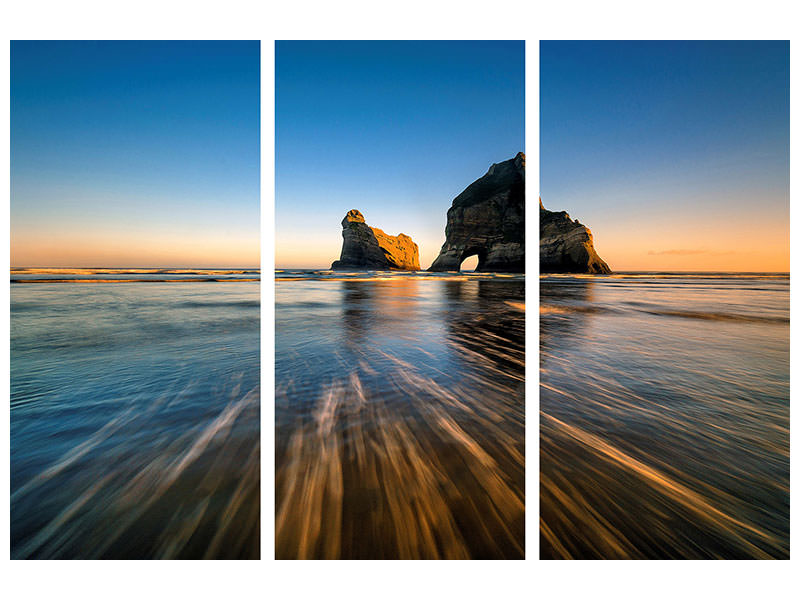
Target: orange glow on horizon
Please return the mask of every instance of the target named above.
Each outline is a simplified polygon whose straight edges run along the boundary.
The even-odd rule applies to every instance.
[[[277,269],[328,269],[335,260],[339,259],[342,247],[341,229],[333,229],[333,234],[327,232],[325,236],[316,236],[309,232],[301,233],[297,232],[285,233],[280,231],[276,231],[275,250],[275,264]],[[410,235],[419,248],[420,269],[424,270],[430,266],[438,255],[441,247],[444,242],[444,231],[440,238],[434,239],[425,239],[420,236]]]
[[[623,207],[614,205],[618,201],[613,193],[600,191],[593,206],[581,209],[568,199],[558,203],[543,203],[547,209],[557,211],[564,210],[591,230],[595,250],[613,271],[780,272],[788,272],[790,267],[789,200],[779,192],[763,195],[760,203],[754,204],[747,193],[732,194],[696,195],[689,193],[667,197],[660,193],[638,197],[635,202],[628,200]]]
[[[260,239],[256,236],[239,238],[223,235],[200,235],[192,237],[175,237],[163,234],[139,235],[116,233],[93,232],[86,234],[55,234],[37,231],[12,234],[10,258],[12,267],[133,267],[256,268],[260,263]]]
[[[683,230],[663,228],[659,231],[653,231],[647,227],[633,228],[607,226],[600,229],[592,229],[595,249],[614,271],[659,271],[788,272],[790,267],[789,234],[788,223],[760,224],[748,228],[744,226],[728,229],[700,229],[688,227]]]

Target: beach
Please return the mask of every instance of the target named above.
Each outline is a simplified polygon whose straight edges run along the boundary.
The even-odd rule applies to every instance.
[[[172,558],[259,558],[260,539],[260,437],[259,298],[258,269],[239,273],[232,270],[90,269],[16,270],[11,272],[11,326],[11,558],[69,559]]]
[[[789,274],[677,273],[620,273],[607,276],[541,276],[540,289],[541,558],[739,558],[789,558]]]
[[[276,418],[276,558],[410,559],[421,558],[524,558],[524,541],[524,275],[405,272],[348,272],[280,270],[276,273]]]

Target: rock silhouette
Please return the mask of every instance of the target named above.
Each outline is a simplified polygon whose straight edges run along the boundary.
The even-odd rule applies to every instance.
[[[587,227],[572,219],[565,211],[553,212],[544,208],[540,198],[539,202],[540,224],[540,273],[583,273],[606,274],[611,273],[609,266],[599,257],[594,248],[592,233]]]
[[[418,247],[409,236],[401,233],[397,236],[386,235],[381,229],[371,227],[366,224],[364,217],[356,208],[346,214],[342,222],[343,244],[340,259],[333,262],[331,269],[338,270],[354,269],[375,270],[419,270],[419,260]]]
[[[462,262],[473,254],[478,256],[477,271],[500,272],[525,272],[525,155],[520,152],[512,159],[492,165],[486,174],[471,184],[453,200],[452,205],[447,214],[446,241],[428,271],[458,271]]]

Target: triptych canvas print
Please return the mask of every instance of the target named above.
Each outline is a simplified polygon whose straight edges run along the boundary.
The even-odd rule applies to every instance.
[[[789,41],[269,41],[11,41],[10,119],[10,555],[12,559],[789,559]],[[274,43],[274,114],[263,111],[262,45]],[[526,113],[539,119],[539,139],[532,140],[539,178],[526,182]],[[262,125],[274,119],[274,185],[262,173]],[[539,79],[539,97],[526,97],[526,77]],[[262,222],[264,195],[274,195],[274,211]],[[263,244],[274,244],[274,265],[261,260]],[[526,45],[538,47],[538,64],[526,64]],[[274,362],[262,360],[262,348],[274,348]]]

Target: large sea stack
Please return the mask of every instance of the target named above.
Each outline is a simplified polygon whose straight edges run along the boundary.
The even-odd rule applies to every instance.
[[[611,273],[611,269],[598,255],[593,246],[593,239],[591,231],[576,220],[572,220],[566,211],[553,212],[544,208],[540,198],[539,202],[540,214],[540,273],[581,273],[606,274]]]
[[[331,268],[335,270],[419,270],[419,260],[418,247],[409,236],[401,233],[397,236],[386,235],[381,229],[369,227],[360,211],[353,209],[348,212],[342,222],[343,244],[340,259],[333,262]]]
[[[477,271],[490,272],[525,272],[525,155],[520,152],[512,159],[492,165],[484,176],[475,181],[453,200],[451,208],[447,211],[446,240],[438,256],[430,267],[429,271],[458,271],[462,262],[473,254],[478,256]]]

